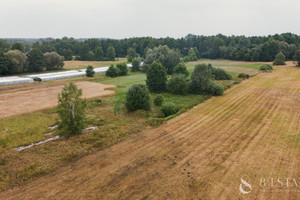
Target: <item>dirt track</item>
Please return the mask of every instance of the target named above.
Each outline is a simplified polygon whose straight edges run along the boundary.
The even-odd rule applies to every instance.
[[[3,93],[0,96],[0,119],[8,117],[22,114],[29,113],[36,111],[48,109],[57,106],[57,94],[62,91],[63,85],[59,85],[61,86],[56,86],[44,88],[34,89],[23,91],[18,91],[14,90],[13,92]],[[83,97],[87,98],[91,98],[112,95],[114,94],[114,91],[106,90],[107,89],[116,87],[111,85],[106,85],[97,83],[89,82],[77,82],[76,84],[79,88],[83,89]]]
[[[270,178],[296,178],[300,186],[299,170],[300,158],[299,130],[300,126],[300,89],[293,86],[299,84],[300,68],[288,67],[276,67],[275,72],[261,74],[234,87],[226,92],[224,96],[211,99],[204,103],[172,120],[158,128],[145,131],[121,143],[86,157],[71,165],[62,168],[31,183],[26,186],[0,193],[0,199],[181,199],[200,199],[204,200],[247,199],[300,199],[300,189],[291,183],[287,186],[280,187],[275,183],[276,187],[271,188]],[[250,194],[241,194],[239,188],[242,176],[253,186]],[[259,183],[261,177],[266,179],[267,186],[260,188]],[[242,189],[249,190],[243,185],[242,185]]]

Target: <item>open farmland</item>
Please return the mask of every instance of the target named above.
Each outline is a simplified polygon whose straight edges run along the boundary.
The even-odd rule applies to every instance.
[[[62,91],[63,85],[55,86],[51,87],[34,89],[22,91],[15,91],[11,92],[1,93],[0,100],[0,119],[4,118],[37,111],[42,110],[53,108],[57,106],[57,95]],[[83,97],[88,98],[92,98],[105,96],[112,95],[116,92],[108,90],[108,89],[116,87],[113,85],[107,85],[98,83],[94,83],[86,81],[87,82],[77,82],[76,85],[83,90]]]
[[[299,199],[299,189],[291,181],[288,188],[285,182],[283,187],[271,188],[270,179],[284,178],[296,178],[299,184],[300,150],[299,136],[300,118],[300,93],[299,84],[300,72],[299,68],[288,66],[279,66],[271,73],[263,73],[229,89],[224,96],[213,98],[155,129],[149,129],[118,144],[83,158],[77,162],[59,169],[56,172],[38,179],[25,186],[6,191],[0,194],[0,199],[146,199],[271,199]],[[253,186],[251,192],[246,195],[240,193],[239,188],[242,176]],[[262,188],[259,184],[261,178],[266,178],[266,186]]]
[[[127,58],[117,58],[117,60],[115,61],[82,61],[76,60],[68,61],[64,61],[64,69],[77,69],[86,68],[88,65],[92,65],[94,67],[99,67],[110,66],[111,64],[115,64],[123,62],[125,63],[127,62]]]
[[[221,60],[202,59],[200,59],[200,60],[192,62],[190,62],[187,64],[188,68],[193,69],[196,64],[211,64],[214,66],[212,67],[224,69],[226,71],[228,71],[236,73],[246,73],[250,75],[255,75],[259,73],[259,67],[263,64],[273,64],[270,62],[252,62],[238,61],[219,59]],[[293,63],[288,63],[291,64]]]

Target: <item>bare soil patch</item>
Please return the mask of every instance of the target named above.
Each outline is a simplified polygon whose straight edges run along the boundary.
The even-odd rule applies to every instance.
[[[19,115],[47,109],[53,108],[57,106],[57,95],[62,91],[63,85],[48,87],[44,87],[36,89],[31,89],[23,91],[17,90],[11,91],[7,93],[2,93],[0,96],[0,119],[17,115]],[[92,98],[113,95],[116,93],[107,89],[115,88],[117,86],[90,82],[86,81],[87,82],[75,82],[76,85],[83,90],[83,98]]]

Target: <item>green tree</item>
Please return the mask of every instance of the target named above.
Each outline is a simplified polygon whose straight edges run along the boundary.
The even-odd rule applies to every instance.
[[[93,66],[89,65],[86,70],[86,76],[89,77],[93,77],[95,73]]]
[[[10,74],[12,68],[12,64],[10,60],[2,53],[0,51],[0,75],[5,75]]]
[[[5,54],[6,57],[11,61],[12,65],[12,67],[10,71],[11,74],[21,73],[26,71],[27,69],[27,56],[22,52],[18,50],[11,50],[6,53]]]
[[[64,60],[73,60],[73,53],[71,49],[64,49],[62,52],[63,57],[64,55]]]
[[[175,94],[179,94],[183,95],[187,93],[188,91],[188,86],[187,77],[183,74],[173,74],[169,80],[167,86],[168,91],[171,93]]]
[[[172,74],[176,65],[180,62],[180,53],[174,50],[172,50],[167,46],[160,46],[152,49],[149,49],[146,54],[145,63],[146,67],[153,63],[153,61],[159,62],[160,63],[167,68],[167,72],[168,74]]]
[[[118,68],[119,70],[118,69],[119,73],[118,75],[123,76],[123,75],[127,75],[128,71],[127,65],[124,63],[118,63],[116,66],[117,70]]]
[[[106,76],[113,77],[117,77],[119,75],[119,71],[115,66],[111,65],[106,72]]]
[[[161,106],[164,101],[164,98],[162,94],[159,94],[154,98],[153,103],[157,106]]]
[[[135,49],[133,48],[129,48],[127,51],[127,58],[128,62],[132,62],[132,60],[138,56]]]
[[[300,50],[296,51],[296,52],[293,59],[295,60],[293,61],[297,64],[295,65],[299,67],[300,65]]]
[[[131,112],[133,111],[142,109],[143,110],[150,110],[150,98],[149,91],[144,84],[133,84],[129,89],[126,95],[125,106],[128,111]]]
[[[59,122],[59,127],[61,136],[69,137],[73,135],[75,135],[81,133],[86,126],[86,121],[85,110],[87,105],[86,100],[81,98],[82,94],[82,90],[77,88],[77,87],[74,83],[70,82],[69,84],[64,86],[61,93],[58,96],[58,105],[57,110],[58,108]]]
[[[141,60],[140,62],[140,58],[134,58],[132,61],[132,66],[131,70],[132,72],[136,72],[140,70],[139,67]]]
[[[107,49],[106,56],[108,59],[114,61],[116,56],[115,48],[113,46],[109,46]]]
[[[194,70],[191,76],[191,82],[190,87],[191,93],[197,94],[201,94],[206,92],[210,87],[211,86],[212,70],[208,65],[204,64],[199,64],[197,65],[196,65]]]
[[[280,53],[277,53],[276,58],[273,63],[273,65],[286,65],[285,60],[285,56],[282,52],[278,52]]]
[[[98,46],[95,50],[95,56],[96,60],[103,60],[104,54],[103,50],[101,46]]]
[[[24,53],[25,51],[25,46],[23,42],[17,42],[13,43],[13,44],[11,48],[11,50],[18,50]]]
[[[58,53],[54,52],[48,53],[48,52],[44,54],[44,62],[47,70],[49,70],[62,69],[64,65],[64,57],[59,55]]]
[[[45,65],[44,60],[44,56],[42,52],[38,49],[33,49],[28,53],[28,57],[29,71],[32,72],[36,72],[41,71],[43,70]]]
[[[7,52],[10,48],[10,44],[5,40],[0,39],[0,52]]]
[[[161,108],[161,110],[165,117],[176,114],[178,111],[178,109],[176,105],[172,102],[168,102],[164,104],[163,104]]]
[[[189,74],[189,73],[184,63],[180,62],[180,63],[176,65],[174,70],[174,74],[183,74],[187,76],[188,78]]]
[[[147,78],[146,82],[147,86],[151,92],[161,92],[166,91],[167,79],[167,69],[160,63],[158,63],[154,61],[147,70],[146,74]]]

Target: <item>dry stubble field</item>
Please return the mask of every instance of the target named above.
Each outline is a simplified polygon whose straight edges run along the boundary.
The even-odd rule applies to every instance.
[[[31,89],[23,90],[16,90],[16,89],[11,92],[1,93],[0,98],[0,119],[13,116],[44,110],[56,107],[58,103],[57,99],[57,95],[62,91],[63,85],[47,87],[36,88],[32,87]],[[78,82],[74,83],[83,91],[83,97],[88,99],[98,97],[113,95],[115,94],[115,92],[107,89],[109,89],[117,87],[113,85],[108,85],[86,81],[82,82]]]
[[[227,90],[224,96],[213,98],[183,114],[154,129],[147,130],[113,146],[83,158],[77,162],[36,180],[27,185],[0,193],[0,199],[195,199],[210,200],[239,199],[300,199],[300,190],[291,180],[288,186],[279,187],[277,182],[271,187],[270,178],[295,178],[300,183],[299,169],[300,165],[300,131],[300,69],[288,66],[279,66],[271,73],[263,73]],[[241,194],[239,188],[242,177],[253,186],[249,194]],[[261,178],[266,178],[266,186],[262,188],[259,184]],[[242,189],[249,191],[243,184]]]

